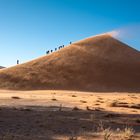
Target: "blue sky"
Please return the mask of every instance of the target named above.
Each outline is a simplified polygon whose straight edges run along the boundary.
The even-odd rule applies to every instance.
[[[140,34],[140,0],[0,0],[0,65],[5,66],[11,66],[16,64],[16,60],[19,59],[22,63],[41,56],[44,55],[46,50],[52,49],[61,45],[67,45],[71,41],[75,41],[83,39],[87,37],[102,33],[107,32],[118,29],[125,30],[127,36],[121,36],[121,40],[135,48],[140,50],[140,40],[139,42]]]

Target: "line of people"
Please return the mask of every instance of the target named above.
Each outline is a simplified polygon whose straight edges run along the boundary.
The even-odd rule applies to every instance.
[[[66,47],[63,45],[61,46],[60,46],[57,48],[55,48],[55,51],[60,50],[60,49]],[[47,50],[46,53],[46,55],[53,52],[53,50]],[[72,42],[69,43],[72,44]]]
[[[57,48],[55,48],[55,51],[60,50],[60,49],[66,47],[63,45],[61,46],[60,46]],[[52,53],[53,51],[54,50],[50,50],[46,51],[46,54]],[[19,64],[19,60],[17,60],[17,66]],[[72,44],[72,42],[69,43]]]

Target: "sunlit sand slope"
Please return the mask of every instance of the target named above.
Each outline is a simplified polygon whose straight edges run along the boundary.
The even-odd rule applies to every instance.
[[[85,39],[81,41],[76,42],[60,50],[45,56],[29,62],[24,64],[18,65],[14,67],[3,69],[5,70],[0,70],[0,88],[7,89],[21,89],[25,90],[40,89],[58,89],[77,90],[100,91],[106,91],[104,92],[113,91],[123,91],[127,92],[136,91],[140,92],[140,52],[117,40],[110,35],[106,34]]]

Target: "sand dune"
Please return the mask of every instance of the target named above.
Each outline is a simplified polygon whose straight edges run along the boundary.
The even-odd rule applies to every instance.
[[[7,89],[18,89],[22,90],[43,89],[58,89],[77,90],[100,91],[108,92],[111,91],[140,92],[140,52],[117,40],[110,35],[105,34],[85,39],[72,44],[60,50],[43,57],[37,59],[24,64],[21,64],[14,67],[3,69],[5,70],[0,70],[0,88]]]

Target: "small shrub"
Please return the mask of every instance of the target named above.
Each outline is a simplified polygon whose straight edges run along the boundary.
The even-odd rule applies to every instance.
[[[97,99],[102,100],[104,99],[100,97]]]
[[[103,134],[104,140],[111,140],[112,133],[110,129],[111,128],[108,128],[103,130]]]
[[[100,100],[96,100],[96,102],[100,103],[104,103],[104,101]]]
[[[117,107],[118,102],[116,101],[114,101],[107,104],[109,105],[107,106],[112,107]]]
[[[92,109],[88,106],[87,105],[86,110],[91,111],[93,111],[93,109]]]
[[[134,104],[136,105],[131,105],[128,107],[136,109],[140,109],[140,105],[138,104]]]
[[[82,103],[87,103],[87,101],[81,100],[79,101]]]
[[[56,97],[55,99],[55,94],[57,93],[51,93],[52,95],[52,99],[50,100],[55,101],[57,101]]]
[[[98,130],[99,132],[103,132],[104,130],[104,126],[102,121],[100,121],[98,125],[97,131]]]
[[[103,136],[104,140],[111,140],[112,132],[110,128],[105,128],[103,122],[101,120],[99,124],[97,125],[99,125],[97,129],[97,130],[103,134]]]
[[[101,105],[98,103],[94,104],[97,105]]]
[[[93,110],[97,111],[101,111],[105,109],[98,107],[97,107]]]
[[[72,110],[75,111],[81,110],[79,108],[75,106]]]
[[[57,101],[58,100],[54,98],[50,99],[53,101]]]
[[[140,123],[140,119],[136,119],[136,121],[135,119],[136,123]]]
[[[10,98],[15,99],[21,99],[21,98],[17,96],[13,96]]]
[[[134,137],[134,132],[133,128],[126,127],[124,130],[123,129],[120,135],[120,138],[123,140],[132,140],[133,135]]]
[[[72,97],[78,97],[76,95],[72,95]]]

